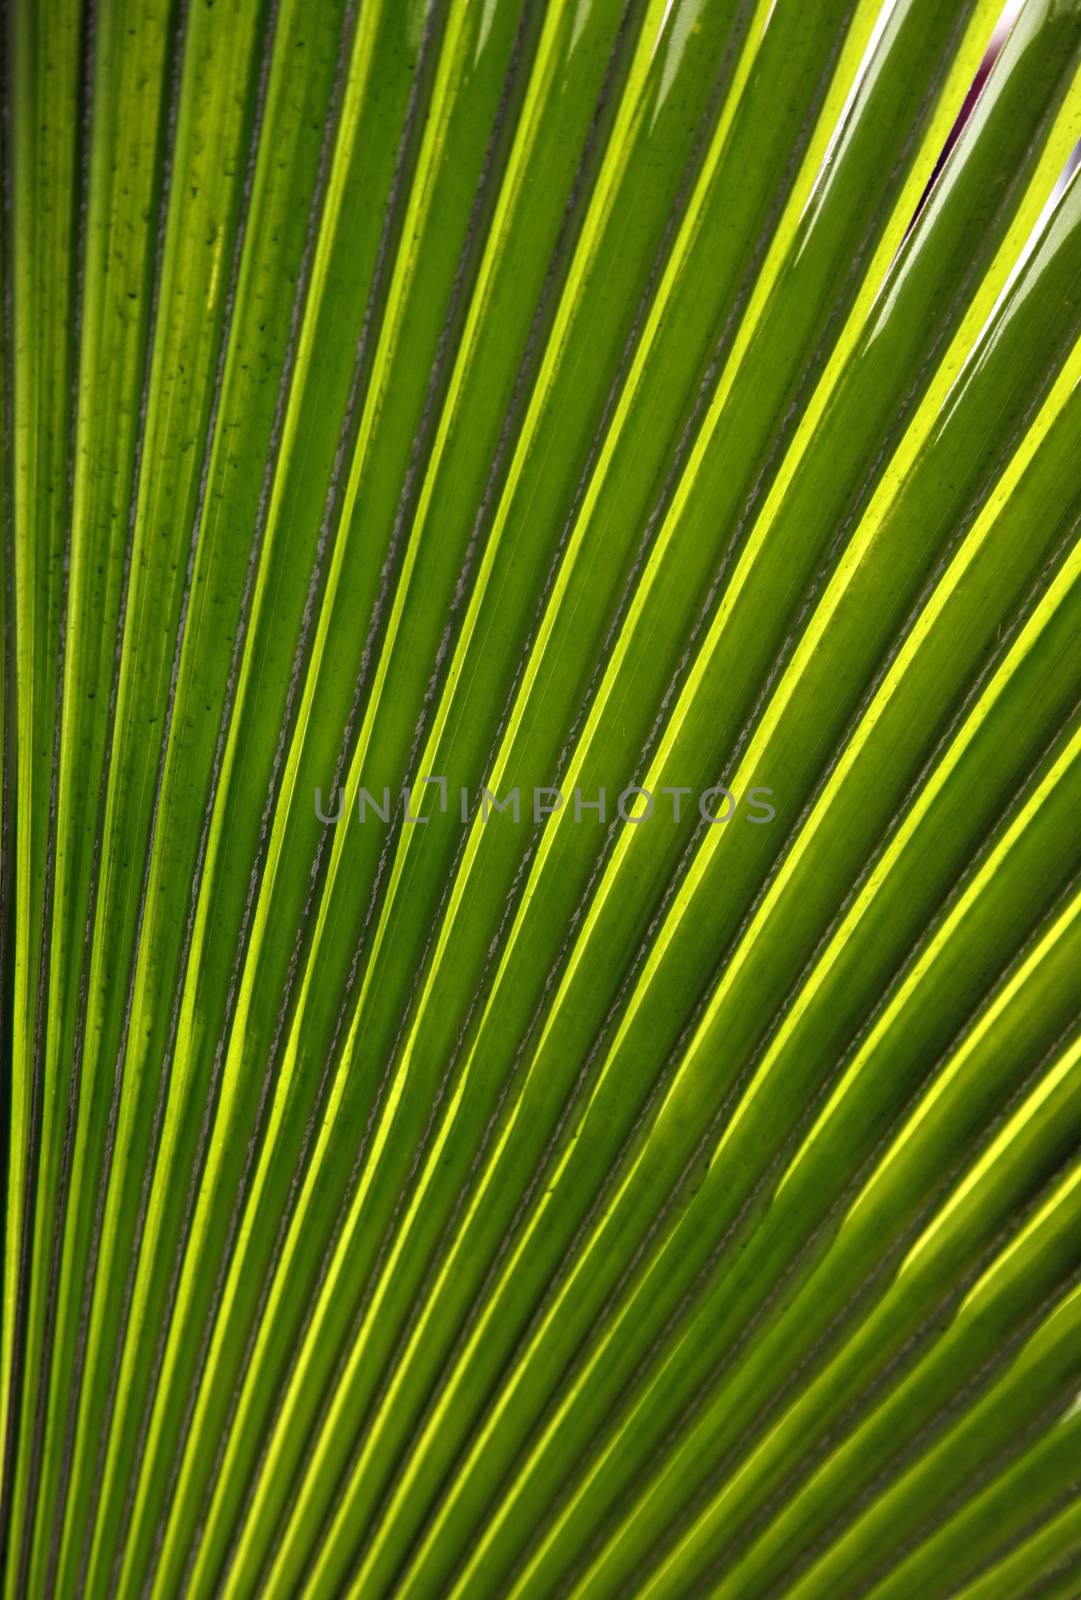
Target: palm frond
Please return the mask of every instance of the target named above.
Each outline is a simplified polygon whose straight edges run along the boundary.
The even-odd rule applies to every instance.
[[[5,1210],[0,1391],[4,1597],[354,1597],[981,1600],[1081,1594],[1081,718],[1081,178],[1081,3],[1067,1],[821,0],[12,0],[3,23],[3,824],[0,935]]]

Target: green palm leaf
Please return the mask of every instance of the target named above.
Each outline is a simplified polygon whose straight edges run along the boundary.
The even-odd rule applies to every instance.
[[[785,0],[12,0],[3,23],[3,850],[0,864],[5,1196],[0,1403],[5,1596],[692,1597],[1013,1597],[1081,1594],[1081,719],[1081,178],[1081,4],[1063,0]]]

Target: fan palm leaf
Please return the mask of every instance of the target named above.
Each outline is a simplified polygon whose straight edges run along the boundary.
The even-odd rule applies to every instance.
[[[1081,5],[1077,1],[753,0],[12,0],[3,23],[3,832],[0,937],[5,1212],[0,1372],[5,1596],[692,1597],[1010,1597],[1081,1594],[1081,385]]]

